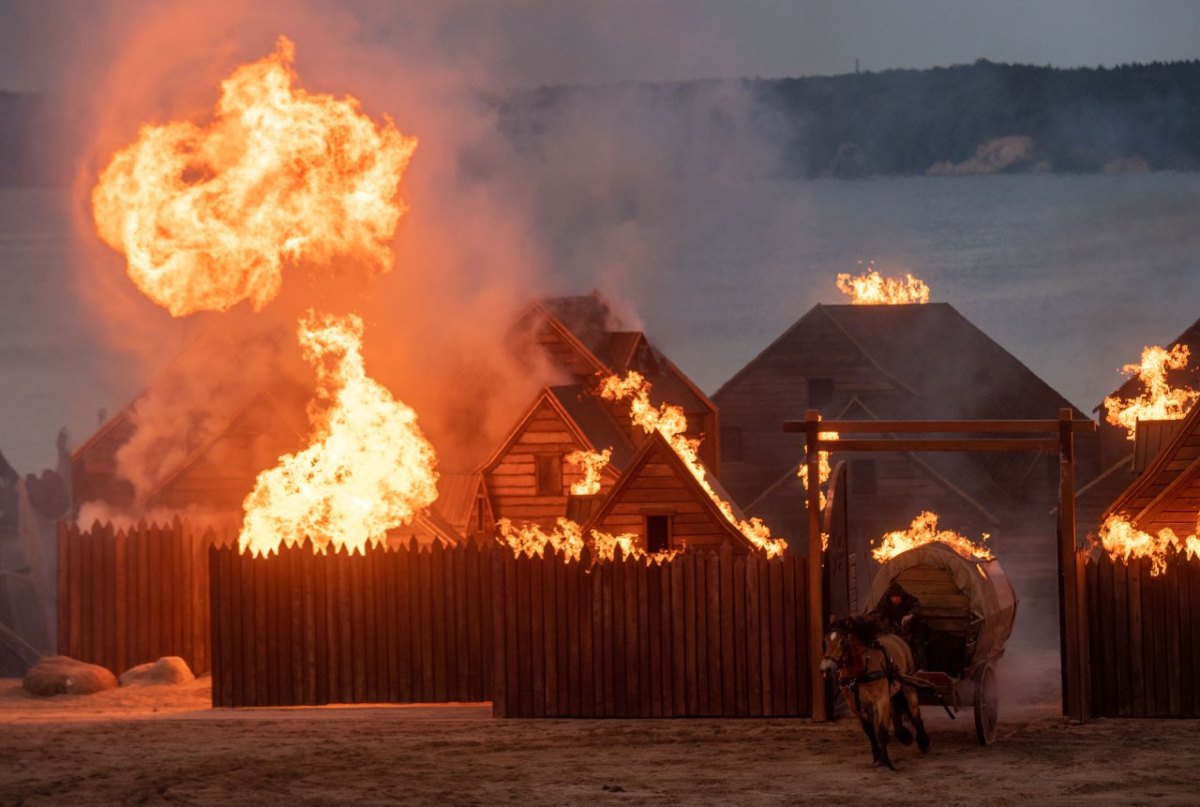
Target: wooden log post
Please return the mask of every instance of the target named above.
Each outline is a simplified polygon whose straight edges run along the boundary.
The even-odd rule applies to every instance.
[[[1075,486],[1073,413],[1070,408],[1059,409],[1060,488],[1058,509],[1060,624],[1064,713],[1073,721],[1084,722],[1088,716],[1088,706],[1084,683],[1087,676],[1081,644],[1087,635],[1082,631],[1076,560]]]
[[[816,668],[822,653],[824,622],[824,604],[819,470],[819,439],[820,415],[817,410],[810,409],[806,411],[805,428],[805,458],[807,473],[808,561],[808,646],[809,652],[811,717],[814,722],[823,722],[827,720],[824,679]]]

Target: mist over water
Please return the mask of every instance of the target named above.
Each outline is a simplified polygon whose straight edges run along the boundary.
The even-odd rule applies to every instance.
[[[1143,344],[1168,342],[1200,316],[1200,233],[1194,214],[1200,206],[1200,174],[1139,174],[1071,176],[922,177],[857,181],[743,180],[722,176],[718,184],[682,179],[656,187],[651,200],[630,192],[625,204],[585,208],[534,235],[549,253],[545,279],[554,293],[584,292],[597,286],[637,314],[651,338],[710,394],[815,303],[842,303],[833,277],[871,259],[884,274],[910,271],[930,283],[933,301],[948,302],[1086,412],[1120,382],[1119,366],[1137,357]],[[71,262],[80,259],[64,192],[0,189],[0,450],[22,474],[54,464],[54,435],[66,424],[76,446],[94,432],[101,407],[113,413],[140,392],[142,373],[129,356],[104,346],[90,325]]]

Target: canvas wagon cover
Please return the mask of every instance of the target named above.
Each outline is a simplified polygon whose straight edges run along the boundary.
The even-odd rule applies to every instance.
[[[929,543],[906,551],[892,558],[876,573],[871,586],[865,610],[871,611],[882,598],[892,580],[909,568],[920,567],[944,570],[969,600],[970,611],[975,617],[983,620],[977,640],[974,661],[993,658],[999,655],[1012,631],[1018,599],[1010,582],[998,560],[978,561],[963,557],[945,544]]]

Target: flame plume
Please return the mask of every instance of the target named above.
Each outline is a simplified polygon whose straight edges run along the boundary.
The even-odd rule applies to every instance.
[[[926,304],[930,300],[930,289],[927,284],[907,272],[903,278],[886,278],[872,268],[862,275],[854,277],[847,273],[837,274],[836,281],[838,289],[851,298],[852,305],[860,305]]]
[[[922,545],[937,542],[945,544],[965,558],[972,560],[991,560],[995,557],[986,547],[976,544],[964,536],[951,530],[938,530],[938,517],[934,512],[926,511],[918,515],[913,521],[908,530],[888,532],[883,536],[878,547],[872,549],[872,557],[882,564],[904,552]],[[986,542],[990,536],[984,533],[982,540]]]
[[[560,516],[555,530],[547,532],[537,525],[530,523],[515,525],[509,518],[502,518],[497,522],[498,538],[511,548],[516,556],[523,554],[529,557],[544,557],[545,551],[550,548],[563,555],[564,562],[580,561],[584,544],[584,540],[581,527],[576,522]]]
[[[828,482],[832,471],[830,460],[831,451],[818,451],[818,484],[822,486]],[[804,489],[808,490],[808,468],[807,463],[801,463],[797,475],[801,479]],[[819,432],[819,440],[835,440],[839,438],[839,432]],[[824,509],[826,505],[826,494],[824,488],[820,492],[820,509]],[[807,496],[804,501],[806,509],[808,502]]]
[[[1157,346],[1144,347],[1140,362],[1126,365],[1121,369],[1124,374],[1137,377],[1144,387],[1144,392],[1134,398],[1124,399],[1114,396],[1107,397],[1104,402],[1109,424],[1127,429],[1127,439],[1134,440],[1138,420],[1174,420],[1183,418],[1200,396],[1200,391],[1183,388],[1173,388],[1168,384],[1167,375],[1168,370],[1180,370],[1187,367],[1190,352],[1186,345],[1177,345],[1170,350]]]
[[[184,120],[143,127],[136,142],[116,154],[102,173],[92,195],[93,215],[100,238],[127,257],[128,273],[141,291],[176,317],[203,310],[225,311],[245,299],[258,311],[279,293],[284,265],[307,261],[327,265],[334,257],[347,256],[366,270],[389,271],[394,260],[389,245],[404,209],[398,198],[399,183],[417,142],[400,134],[389,120],[378,126],[360,111],[357,100],[310,93],[295,87],[294,45],[282,36],[273,54],[237,69],[224,83],[212,120],[203,127]]]
[[[281,457],[277,466],[260,474],[254,489],[244,501],[245,518],[239,538],[241,552],[267,553],[277,551],[280,543],[292,545],[308,537],[315,551],[325,551],[332,546],[362,551],[367,544],[382,541],[388,530],[409,522],[416,513],[428,507],[437,498],[434,451],[418,427],[414,411],[394,398],[386,388],[366,375],[361,349],[363,324],[359,316],[319,316],[311,312],[300,324],[299,337],[306,360],[317,369],[319,397],[326,407],[312,411],[313,443],[301,452]]]
[[[566,455],[565,460],[583,469],[584,475],[580,480],[572,484],[570,491],[572,495],[593,495],[601,492],[601,483],[600,478],[602,470],[610,461],[612,451],[610,447],[599,452],[579,450]]]
[[[1102,524],[1099,533],[1099,539],[1102,547],[1113,560],[1128,563],[1131,559],[1148,558],[1151,562],[1151,576],[1158,576],[1166,571],[1169,554],[1173,551],[1186,554],[1190,557],[1200,557],[1200,538],[1195,534],[1180,538],[1173,530],[1166,528],[1153,535],[1140,530],[1124,516],[1112,513]],[[1200,522],[1195,530],[1200,534]]]
[[[631,419],[648,433],[656,431],[665,439],[727,520],[752,544],[764,552],[768,558],[781,555],[788,545],[785,540],[772,537],[769,528],[758,518],[743,520],[737,518],[730,504],[719,496],[708,481],[707,474],[697,455],[700,441],[686,436],[687,420],[681,407],[668,404],[656,407],[649,398],[650,386],[643,376],[635,371],[630,371],[624,379],[614,375],[606,378],[600,388],[600,397],[612,401],[629,400]]]

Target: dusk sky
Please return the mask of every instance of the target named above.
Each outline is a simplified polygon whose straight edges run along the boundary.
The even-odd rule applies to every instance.
[[[1063,66],[1089,66],[1196,58],[1200,52],[1200,4],[1183,0],[1159,0],[1153,3],[1106,0],[906,0],[819,0],[806,2],[693,0],[576,2],[531,0],[503,3],[450,1],[429,10],[430,3],[312,1],[304,6],[340,19],[351,17],[364,43],[398,46],[414,30],[474,57],[487,50],[495,81],[512,86],[567,82],[593,83],[737,76],[777,77],[852,72],[857,58],[862,69],[916,68],[972,62],[977,59]],[[137,20],[145,0],[118,2],[0,0],[0,88],[20,90],[45,89],[56,82],[56,66],[90,51],[88,61],[104,62],[105,51],[119,46],[123,20]]]

